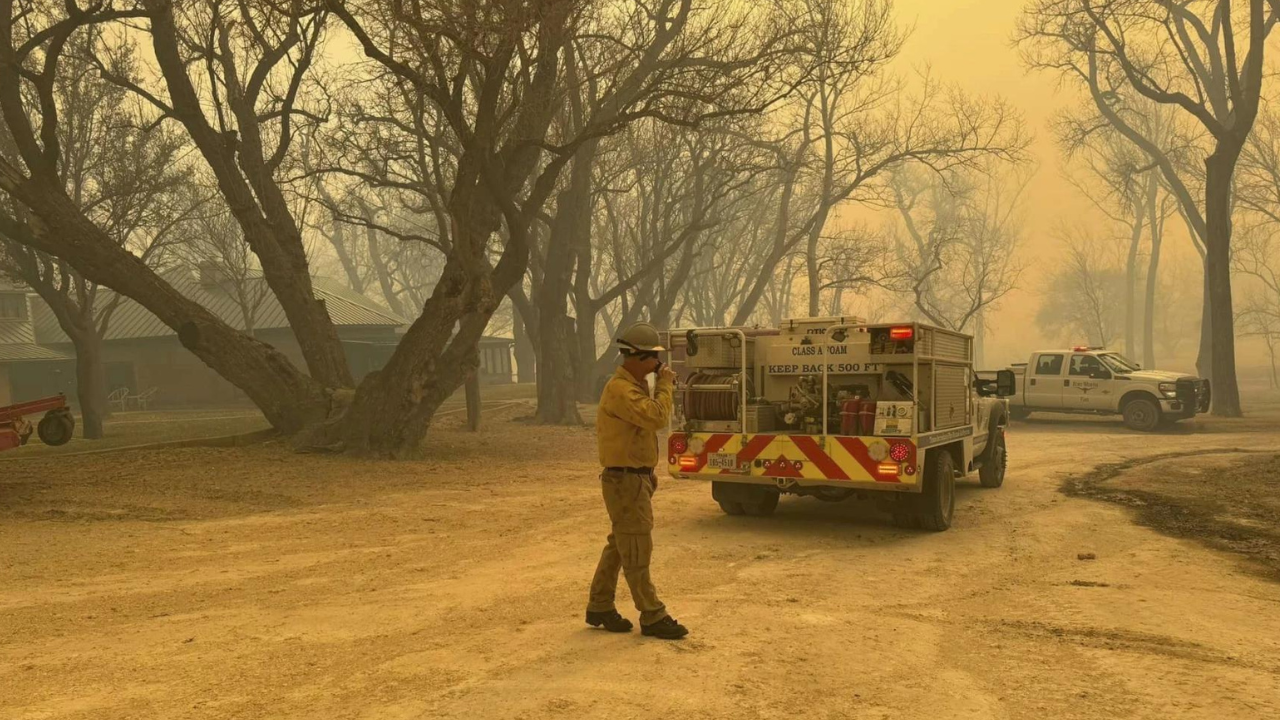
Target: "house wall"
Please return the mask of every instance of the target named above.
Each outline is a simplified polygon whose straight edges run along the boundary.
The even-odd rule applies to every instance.
[[[482,384],[511,384],[514,380],[512,352],[513,341],[503,339],[492,341],[481,341],[478,348],[480,357],[480,379]]]
[[[7,363],[1,367],[5,368],[0,379],[0,400],[5,400],[1,404],[24,402],[53,396],[61,393],[74,403],[75,397],[75,368],[74,361],[31,361]]]
[[[156,388],[152,403],[153,408],[187,408],[248,406],[252,403],[244,393],[222,378],[194,355],[181,346],[176,337],[107,341],[104,346],[104,361],[107,365],[108,393],[124,386],[133,394]],[[398,338],[389,328],[385,332],[340,328],[339,333],[357,384],[369,372],[383,367],[393,352]],[[510,341],[481,343],[482,384],[500,384],[513,382]],[[300,348],[289,331],[268,330],[257,333],[258,338],[272,345],[300,369],[306,369]],[[71,365],[71,372],[61,375],[68,397],[75,397],[74,369]],[[0,375],[0,384],[6,392],[10,386]],[[69,345],[57,348],[71,354],[74,348]]]

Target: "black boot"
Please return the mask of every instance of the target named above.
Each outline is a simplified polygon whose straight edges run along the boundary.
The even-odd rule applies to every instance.
[[[675,619],[668,615],[658,622],[648,625],[642,625],[642,635],[654,637],[662,639],[673,640],[681,639],[688,634],[688,629],[678,623]]]
[[[630,632],[634,625],[628,620],[620,615],[615,609],[610,611],[595,612],[589,611],[586,614],[586,623],[594,627],[599,627],[603,626],[606,631],[617,633],[621,633]]]

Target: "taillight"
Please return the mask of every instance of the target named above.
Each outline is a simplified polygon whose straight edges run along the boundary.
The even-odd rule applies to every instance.
[[[890,446],[889,453],[889,457],[893,460],[899,463],[905,462],[910,457],[910,447],[907,443],[899,442],[895,442]]]
[[[897,477],[899,470],[897,463],[880,463],[877,468],[879,475],[886,476]]]
[[[673,455],[682,455],[688,448],[688,444],[686,436],[680,433],[672,433],[669,438],[669,453]]]
[[[696,469],[697,465],[697,458],[693,456],[684,456],[680,458],[680,469],[683,471],[690,471]]]

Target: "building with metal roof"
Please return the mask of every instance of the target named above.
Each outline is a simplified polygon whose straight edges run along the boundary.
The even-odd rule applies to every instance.
[[[184,407],[221,406],[246,403],[247,397],[180,345],[175,332],[145,308],[127,297],[116,298],[110,290],[103,289],[96,300],[100,308],[116,302],[104,335],[103,354],[109,392],[124,388],[130,396],[154,390],[153,407]],[[50,309],[33,294],[15,289],[7,294],[0,288],[0,366],[4,366],[6,354],[39,356],[45,362],[34,372],[24,374],[16,393],[20,399],[62,393],[75,396],[74,346]],[[251,323],[253,335],[280,350],[300,369],[306,365],[283,310],[260,276],[250,277],[239,286],[205,267],[201,273],[174,271],[164,276],[179,292],[207,308],[231,326],[244,332]],[[313,285],[317,298],[323,301],[338,334],[356,381],[385,365],[398,343],[407,321],[367,297],[354,292],[341,283],[325,278],[314,278]],[[512,382],[511,338],[485,338],[480,345],[483,383]],[[23,329],[4,325],[4,296],[15,295],[26,299],[27,320]],[[248,308],[236,298],[253,298]]]
[[[73,356],[57,349],[37,344],[33,322],[34,296],[27,290],[8,283],[0,283],[0,406],[35,398],[24,395],[24,389],[31,385],[30,379],[50,375],[56,376],[68,372]]]

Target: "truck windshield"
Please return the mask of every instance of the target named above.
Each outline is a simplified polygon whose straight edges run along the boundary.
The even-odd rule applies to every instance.
[[[1113,372],[1123,374],[1134,372],[1140,370],[1139,366],[1118,353],[1107,353],[1098,355],[1102,360]]]

